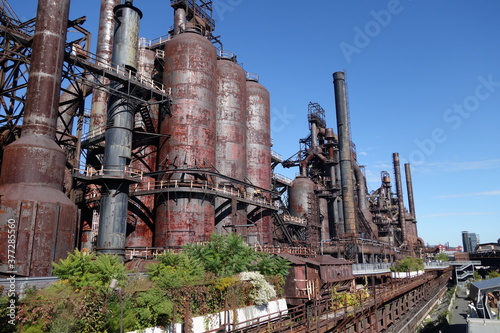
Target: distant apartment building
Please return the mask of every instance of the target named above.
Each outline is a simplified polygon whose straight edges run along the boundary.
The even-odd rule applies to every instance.
[[[462,231],[462,236],[463,248],[464,252],[475,252],[476,248],[480,241],[479,239],[479,235],[474,233],[470,233],[467,231]]]

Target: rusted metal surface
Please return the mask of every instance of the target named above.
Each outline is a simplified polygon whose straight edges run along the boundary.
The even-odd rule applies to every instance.
[[[61,94],[59,104],[59,116],[57,122],[57,141],[64,140],[66,135],[71,135],[73,126],[73,121],[76,111],[83,106],[84,99],[92,93],[92,88],[81,81],[77,80],[67,87],[65,91]]]
[[[315,193],[316,186],[310,178],[299,176],[293,180],[292,184],[289,188],[289,205],[288,207],[291,215],[297,217],[306,218],[310,215],[312,207],[309,199],[310,195]]]
[[[408,201],[411,218],[412,220],[408,231],[410,239],[413,244],[417,245],[418,241],[418,233],[416,217],[414,199],[412,179],[411,172],[411,168],[409,163],[404,163],[405,170],[405,174],[407,189]]]
[[[111,94],[108,106],[107,119],[107,128],[105,134],[104,169],[104,175],[108,177],[105,181],[101,191],[101,206],[99,224],[99,233],[97,241],[97,250],[102,253],[106,253],[124,255],[126,232],[126,224],[128,208],[129,186],[123,175],[126,168],[130,163],[132,155],[132,132],[134,124],[135,103],[131,99]],[[140,10],[129,4],[116,6],[114,10],[117,22],[114,36],[112,61],[114,65],[123,66],[130,69],[138,69],[138,41],[139,25],[142,14]],[[124,92],[128,91],[128,86],[112,81],[114,88]]]
[[[174,34],[176,35],[178,34],[185,29],[186,19],[186,10],[183,8],[177,8],[175,9],[174,20]]]
[[[407,246],[411,246],[408,241],[406,217],[404,206],[403,198],[402,185],[400,165],[399,154],[397,153],[393,153],[393,161],[394,171],[396,182],[396,191],[398,206],[398,223],[401,230],[401,234],[402,244],[405,244]]]
[[[122,2],[119,0],[102,0],[101,5],[99,23],[96,54],[98,59],[104,63],[108,63],[111,62],[112,54],[114,19],[113,8]],[[92,98],[90,125],[90,131],[104,127],[106,123],[107,103],[109,96],[108,92],[105,90],[99,90],[95,89],[93,93]],[[102,78],[104,84],[110,83],[108,79]]]
[[[217,62],[217,80],[216,147],[216,169],[223,175],[243,181],[245,180],[247,163],[246,148],[246,123],[247,119],[246,106],[246,73],[235,61],[235,56],[230,57],[232,54],[224,52]],[[229,224],[241,226],[247,224],[246,219],[245,207],[232,207],[235,205],[223,205],[228,201],[223,199],[216,199],[216,207],[219,211],[216,218],[217,227]],[[244,234],[246,230],[240,227],[236,231]]]
[[[127,220],[127,233],[125,247],[152,247],[153,243],[154,217],[155,195],[145,195],[131,198],[132,204],[129,201],[129,212]],[[133,169],[147,173],[156,170],[157,147],[153,144],[148,144],[136,148],[133,152],[131,165]],[[139,56],[138,73],[146,77],[151,78],[154,72],[155,52],[147,49],[139,49]],[[148,110],[154,129],[158,128],[158,105],[151,105]],[[135,127],[144,132],[141,116],[137,113]],[[150,177],[143,177],[142,182],[154,182],[156,178]]]
[[[413,190],[412,178],[411,171],[411,167],[409,163],[405,163],[404,165],[405,169],[405,173],[407,188],[409,207],[409,211],[411,215],[415,218],[416,218],[415,208]]]
[[[271,189],[271,148],[270,125],[270,95],[267,89],[255,80],[247,80],[246,85],[247,99],[247,179],[254,185],[267,189]],[[251,229],[247,232],[253,232],[257,235],[258,240],[261,245],[272,244],[271,223],[271,218],[263,215],[256,225],[256,232]]]
[[[330,234],[330,216],[335,214],[333,212],[329,213],[329,202],[327,198],[322,196],[318,198],[318,202],[319,212],[320,216],[319,217],[321,225],[321,239],[330,239],[334,236]],[[322,192],[326,191],[326,187],[320,184],[318,186],[318,191]],[[331,220],[334,221],[334,219],[332,216]]]
[[[5,150],[0,184],[0,191],[2,195],[1,210],[5,211],[0,216],[1,233],[0,238],[1,244],[8,244],[7,226],[9,221],[14,223],[17,232],[16,243],[16,267],[9,267],[6,261],[1,263],[1,273],[15,270],[18,275],[42,276],[51,274],[51,262],[66,257],[68,251],[72,250],[74,245],[75,207],[62,191],[65,165],[65,155],[54,141],[58,108],[69,4],[70,0],[40,0],[38,4],[36,31],[34,37],[30,76],[21,138],[10,145]],[[3,247],[0,254],[4,258],[8,258],[7,247]]]
[[[343,231],[347,234],[356,234],[356,214],[354,202],[354,191],[353,172],[351,163],[353,159],[352,157],[350,143],[351,143],[350,134],[349,118],[347,106],[347,100],[345,82],[345,76],[344,72],[336,72],[333,74],[334,82],[335,100],[337,121],[339,144],[341,181],[342,190],[344,222],[345,227]]]
[[[172,90],[171,116],[162,121],[160,132],[171,136],[168,140],[163,140],[158,156],[159,168],[175,169],[180,168],[194,169],[193,172],[173,174],[173,179],[200,181],[207,181],[205,177],[196,173],[199,168],[211,169],[215,166],[216,118],[216,65],[217,59],[215,47],[205,38],[195,33],[184,33],[175,36],[165,45],[164,85]],[[205,241],[214,229],[214,198],[200,193],[170,193],[160,197],[156,215],[155,246],[161,247],[182,245],[188,242]]]

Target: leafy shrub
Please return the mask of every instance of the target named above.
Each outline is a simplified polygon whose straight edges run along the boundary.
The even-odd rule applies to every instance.
[[[222,234],[212,234],[209,242],[204,244],[187,244],[184,248],[189,256],[198,260],[204,265],[206,271],[211,272],[220,276],[231,276],[249,270],[257,257],[255,250],[248,246],[240,235],[234,234],[220,235]]]
[[[177,254],[170,252],[157,257],[160,262],[161,263],[148,265],[147,270],[150,279],[158,284],[161,288],[165,289],[190,285],[198,284],[203,282],[205,272],[203,266],[200,261],[189,256],[184,251]]]
[[[274,276],[278,275],[284,277],[288,276],[291,265],[289,260],[279,256],[275,255],[271,255],[267,253],[257,253],[257,261],[255,266],[256,270],[265,276]]]
[[[408,256],[406,258],[396,262],[395,266],[391,267],[391,271],[400,272],[408,272],[424,270],[424,263],[422,259]]]
[[[339,293],[335,287],[332,291],[331,300],[332,303],[331,308],[333,310],[351,306],[360,306],[364,302],[370,297],[369,293],[367,289],[360,289],[355,292],[348,292],[344,291]]]
[[[71,286],[77,289],[91,285],[95,287],[108,287],[112,279],[116,279],[119,281],[124,281],[126,276],[127,271],[125,267],[118,256],[110,255],[98,255],[91,253],[82,252],[76,249],[74,253],[70,253],[66,259],[62,259],[57,263],[53,263],[53,274],[63,280],[68,280]]]
[[[450,260],[450,258],[444,253],[440,253],[436,255],[435,254],[434,259],[437,260],[445,262]]]

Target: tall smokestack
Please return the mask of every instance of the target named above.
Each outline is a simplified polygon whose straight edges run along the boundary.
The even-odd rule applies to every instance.
[[[106,64],[110,63],[112,58],[114,23],[114,18],[113,9],[122,1],[118,0],[102,0],[101,3],[96,54],[98,61]],[[92,97],[92,102],[90,120],[90,131],[105,127],[106,122],[107,106],[109,95],[106,90],[94,89]],[[108,84],[109,80],[103,77],[101,80],[104,84]]]
[[[343,204],[343,209],[345,229],[346,234],[356,234],[356,214],[354,204],[354,193],[353,172],[351,163],[352,159],[350,144],[350,138],[349,119],[347,107],[347,100],[345,84],[345,76],[344,72],[335,72],[333,75],[334,90],[335,94],[336,112],[338,132],[339,142],[341,180]]]
[[[415,206],[414,201],[413,189],[411,172],[410,165],[409,163],[405,163],[405,173],[407,188],[409,207],[410,213],[415,219],[416,220]]]
[[[108,104],[108,128],[105,135],[104,170],[105,185],[102,189],[101,206],[97,247],[99,252],[113,254],[124,255],[129,187],[126,169],[131,160],[132,140],[132,133],[134,122],[135,105],[133,100],[116,95],[111,95]],[[114,10],[117,23],[114,38],[112,63],[135,72],[138,66],[138,45],[139,25],[142,14],[140,10],[133,6],[128,0],[126,4],[116,6]],[[116,90],[127,92],[127,87],[120,83],[112,82],[112,86]]]
[[[0,272],[28,276],[46,276],[51,274],[53,262],[65,257],[74,248],[75,206],[62,191],[66,159],[65,154],[55,142],[55,138],[61,80],[70,0],[39,0],[38,4],[35,33],[33,39],[31,64],[21,138],[9,145],[4,152],[4,159],[0,182],[0,192],[2,196],[0,211],[0,244],[10,244],[11,237],[7,230],[16,230],[16,263],[15,268],[7,264],[7,259],[0,264]],[[7,245],[0,248],[0,257],[7,258]]]
[[[404,208],[402,185],[400,169],[400,162],[398,153],[393,153],[393,158],[394,170],[396,181],[396,191],[398,202],[399,218],[399,222],[401,229],[402,239],[402,243],[407,242],[407,237],[406,224]]]

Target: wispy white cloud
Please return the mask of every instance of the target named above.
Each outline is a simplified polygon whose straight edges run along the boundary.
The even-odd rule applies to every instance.
[[[441,217],[460,216],[471,216],[490,215],[495,215],[498,213],[490,212],[447,212],[445,213],[441,213],[425,215],[424,215],[419,218],[434,218]]]
[[[459,194],[445,195],[437,196],[437,198],[458,198],[465,197],[484,196],[495,196],[500,195],[500,190],[496,190],[492,191],[476,192]]]

